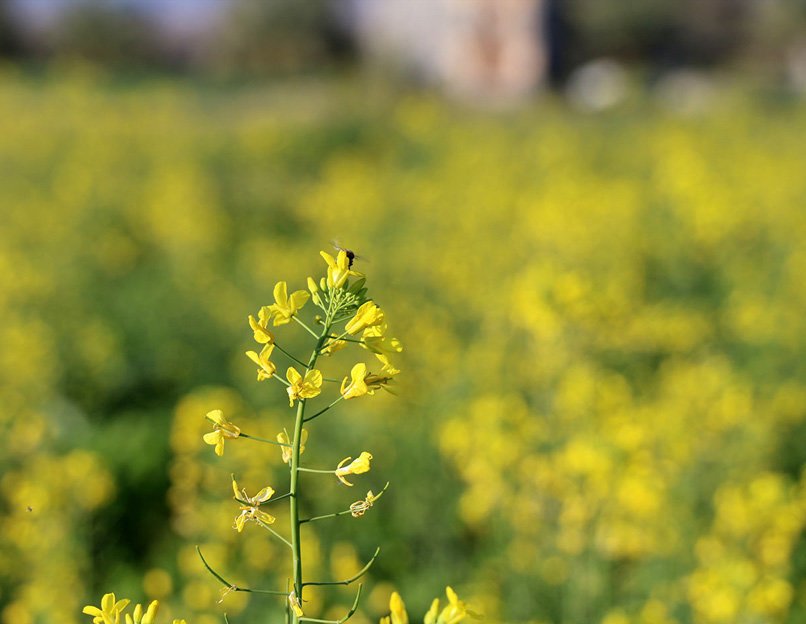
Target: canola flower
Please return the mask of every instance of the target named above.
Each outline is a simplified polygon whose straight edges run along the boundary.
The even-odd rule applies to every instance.
[[[263,346],[260,352],[247,351],[246,355],[259,366],[257,381],[277,381],[287,394],[290,407],[296,408],[292,429],[279,432],[273,441],[242,432],[224,418],[222,410],[214,410],[207,415],[215,424],[215,431],[204,435],[204,441],[215,446],[216,454],[222,456],[224,439],[239,437],[280,446],[281,459],[289,468],[289,492],[275,497],[275,489],[267,485],[252,497],[232,479],[232,491],[241,508],[233,527],[241,534],[247,522],[255,522],[291,549],[292,590],[259,590],[265,593],[287,596],[287,617],[292,624],[306,619],[303,592],[307,585],[349,585],[366,573],[378,555],[379,548],[358,574],[341,581],[306,581],[303,576],[301,528],[308,523],[346,515],[357,518],[367,514],[389,485],[376,495],[370,490],[364,500],[352,502],[346,510],[302,519],[300,509],[300,473],[333,474],[343,485],[354,486],[344,477],[369,473],[372,454],[364,450],[356,459],[344,458],[333,471],[302,466],[300,460],[309,438],[309,427],[302,427],[333,409],[340,401],[372,394],[379,388],[386,386],[398,371],[389,364],[380,375],[369,373],[366,363],[358,362],[351,369],[350,382],[345,378],[332,401],[313,413],[306,411],[307,405],[326,391],[324,374],[316,367],[318,358],[349,347],[351,341],[366,349],[366,342],[349,337],[372,330],[374,337],[382,339],[386,328],[385,315],[378,305],[367,298],[364,278],[350,267],[351,261],[343,250],[334,258],[325,252],[320,253],[327,264],[327,275],[317,284],[312,277],[307,279],[308,291],[298,290],[289,296],[286,281],[278,282],[274,289],[274,304],[260,308],[257,319],[249,315],[248,321],[254,340]],[[289,325],[292,321],[313,338],[312,350],[306,361],[282,347],[283,337],[267,330],[271,318],[275,327]],[[272,527],[277,518],[263,508],[288,498],[291,534],[286,537]],[[315,331],[299,314],[309,299],[322,311],[314,319]],[[225,586],[225,592],[253,590],[232,585],[210,566],[199,548],[199,555],[208,571]],[[287,369],[285,380],[275,374],[277,366],[271,359],[276,349],[279,353],[275,357],[286,357],[293,363]],[[314,620],[318,622],[344,622],[356,612],[363,587],[359,584],[353,606],[341,620]],[[351,283],[350,277],[360,278]]]
[[[127,599],[116,600],[115,593],[107,593],[102,598],[100,607],[89,605],[84,607],[82,612],[93,617],[93,624],[120,624],[122,614],[125,624],[155,624],[155,620],[159,607],[159,602],[155,599],[144,609],[140,603],[135,606],[132,613],[123,613],[131,601]],[[187,624],[184,619],[174,619],[171,624]]]
[[[241,433],[237,426],[225,419],[222,410],[213,410],[207,413],[206,418],[214,423],[214,431],[203,436],[204,441],[208,444],[214,445],[216,455],[222,456],[224,452],[224,443],[226,439],[235,439],[239,437]]]
[[[457,624],[469,616],[478,619],[478,615],[470,611],[452,588],[446,586],[447,605],[440,610],[440,600],[435,598],[424,618],[423,624]],[[404,601],[397,592],[392,592],[389,603],[390,615],[380,618],[380,624],[409,624],[409,618]]]

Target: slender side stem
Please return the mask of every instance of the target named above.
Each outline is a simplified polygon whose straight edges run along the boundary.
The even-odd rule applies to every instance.
[[[344,399],[344,395],[340,395],[339,397],[332,402],[327,406],[316,413],[308,417],[304,418],[304,422],[309,422],[313,420],[326,412],[334,406],[340,401]]]
[[[354,602],[350,610],[343,617],[338,620],[331,620],[300,617],[300,622],[308,622],[322,624],[343,624],[353,616],[357,610],[360,601],[363,585],[359,584]]]
[[[309,522],[336,517],[352,513],[353,512],[349,509],[342,511],[314,517],[306,518],[299,521],[302,524]]]
[[[244,434],[246,433],[241,432],[239,436],[245,438],[271,444],[278,446],[287,447],[291,448],[293,446],[290,444],[283,443],[276,441],[267,439],[252,435]]]
[[[267,594],[287,596],[288,592],[272,590],[264,590],[244,588],[231,583],[225,579],[209,565],[202,553],[199,546],[196,546],[197,553],[201,559],[203,564],[208,571],[218,580],[231,591],[237,591],[253,593],[262,593]]]
[[[300,360],[293,355],[282,347],[276,342],[274,342],[274,344],[278,349],[279,350],[295,362],[302,366],[305,366],[305,363]]]
[[[289,548],[293,548],[292,544],[285,538],[267,524],[261,521],[256,519],[256,522],[271,533],[276,537],[286,544]]]
[[[320,338],[319,334],[317,334],[306,324],[297,317],[297,315],[292,316],[293,321],[294,320],[313,336],[318,339]]]
[[[370,568],[378,556],[380,551],[380,547],[377,547],[375,552],[372,557],[362,569],[350,578],[344,580],[338,581],[307,582],[303,583],[303,586],[314,586],[337,585],[348,585],[362,577]]]
[[[312,469],[299,466],[297,470],[304,472],[324,474],[335,474],[336,470],[326,470]]]

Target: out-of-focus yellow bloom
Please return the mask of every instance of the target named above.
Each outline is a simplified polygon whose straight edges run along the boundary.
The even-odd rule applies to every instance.
[[[103,596],[100,608],[90,605],[85,606],[82,611],[85,614],[93,616],[93,624],[119,624],[121,613],[131,601],[127,599],[122,599],[117,601],[114,593],[108,593]]]
[[[259,354],[254,351],[248,351],[244,354],[260,367],[257,372],[257,380],[260,381],[270,379],[276,371],[276,365],[269,360],[274,348],[274,344],[266,344]]]
[[[367,365],[363,363],[359,363],[352,367],[349,384],[346,376],[341,385],[341,393],[344,399],[349,399],[363,396],[368,393],[368,387],[365,381],[367,374]]]
[[[258,343],[265,344],[270,344],[274,342],[274,336],[268,329],[268,324],[271,317],[271,311],[269,306],[263,306],[259,311],[257,320],[250,314],[248,318],[249,324],[253,331],[254,338]]]
[[[207,413],[206,417],[214,423],[214,431],[206,434],[203,437],[204,442],[211,445],[215,445],[215,454],[222,457],[224,450],[224,442],[226,438],[234,439],[240,436],[240,429],[235,425],[224,418],[222,410],[214,410]]]
[[[350,334],[354,335],[368,328],[377,326],[384,322],[384,312],[372,301],[367,301],[359,307],[354,316],[345,326],[345,331]]]
[[[335,472],[338,479],[347,486],[354,486],[343,477],[352,474],[361,474],[370,471],[370,462],[372,455],[368,452],[364,451],[354,460],[349,464],[345,466],[346,463],[350,461],[353,457],[348,457],[344,459],[339,463]]]
[[[374,495],[371,490],[369,490],[364,500],[356,501],[350,505],[350,509],[352,517],[358,517],[362,516],[372,507],[374,503],[381,495]]]
[[[287,388],[290,404],[293,407],[295,399],[303,399],[312,398],[320,394],[323,378],[321,372],[316,369],[311,369],[306,373],[304,379],[301,375],[294,367],[289,367],[287,371],[287,378],[291,385]]]
[[[297,618],[302,617],[304,614],[300,604],[300,602],[296,595],[295,591],[293,591],[288,595],[288,600],[292,610]]]
[[[282,459],[284,463],[290,464],[292,457],[292,448],[289,446],[281,446]],[[286,432],[279,432],[276,437],[277,441],[285,445],[293,444]],[[308,431],[303,428],[301,434],[300,454],[304,453],[306,443],[308,436]]]
[[[361,274],[350,269],[350,264],[345,250],[340,250],[335,258],[324,250],[319,253],[326,262],[328,266],[327,275],[327,286],[332,289],[342,287],[350,275],[361,278]]]
[[[459,600],[458,596],[452,588],[448,586],[446,589],[446,594],[448,598],[448,603],[440,613],[439,610],[439,599],[435,599],[432,604],[424,619],[424,624],[455,624],[461,621],[469,614],[463,601]]]
[[[409,620],[405,605],[401,597],[397,592],[393,592],[389,600],[390,615],[382,618],[381,617],[380,624],[409,624]]]
[[[125,618],[126,624],[153,624],[159,605],[158,601],[154,600],[149,605],[144,614],[143,611],[143,607],[139,604],[136,605],[134,609],[133,615],[125,614]]]
[[[275,285],[274,292],[275,303],[267,307],[274,318],[273,325],[277,326],[289,323],[291,319],[305,304],[310,297],[309,293],[303,290],[297,290],[289,296],[287,292],[287,282],[281,281]]]
[[[274,489],[268,486],[264,487],[253,497],[249,497],[244,489],[239,490],[237,483],[233,476],[232,481],[232,485],[234,496],[238,501],[243,503],[240,508],[241,512],[235,519],[233,526],[241,533],[247,521],[252,521],[261,522],[265,524],[271,524],[275,522],[275,518],[269,514],[259,509],[259,506],[270,499],[274,493]]]

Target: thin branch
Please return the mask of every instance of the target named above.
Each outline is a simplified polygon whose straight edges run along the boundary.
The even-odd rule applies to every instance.
[[[262,593],[275,595],[288,596],[287,592],[272,590],[266,590],[243,588],[229,582],[225,579],[211,567],[204,557],[198,545],[197,544],[196,550],[205,567],[215,578],[232,591],[239,591],[253,593]]]
[[[277,446],[288,447],[290,448],[293,445],[271,440],[252,435],[246,434],[241,432],[239,436],[244,438],[251,439],[262,442],[272,444]]]
[[[348,509],[341,511],[337,512],[308,518],[300,520],[300,524],[325,519],[336,517],[353,513],[353,509]],[[373,496],[373,502],[380,498],[388,488],[390,484],[388,481],[383,488],[378,494]]]
[[[303,419],[303,422],[309,422],[328,411],[330,409],[340,401],[344,399],[344,395],[340,395],[339,397],[332,402],[327,406],[318,412],[310,416]]]
[[[255,517],[255,521],[261,526],[266,529],[276,537],[286,544],[288,547],[293,549],[292,543],[285,538],[267,524],[256,518]]]
[[[368,571],[376,559],[380,551],[380,547],[378,547],[372,557],[364,567],[360,571],[350,578],[340,581],[318,582],[306,582],[302,583],[302,587],[309,586],[343,585],[348,585],[360,578]]]
[[[346,615],[338,620],[331,620],[308,618],[303,617],[299,619],[299,622],[309,622],[321,624],[343,624],[353,616],[356,612],[360,601],[363,585],[359,584],[357,593],[353,605]]]
[[[282,347],[276,342],[274,342],[274,345],[283,353],[288,357],[297,363],[302,366],[306,366],[306,364],[294,356],[289,352]]]
[[[295,315],[291,317],[293,318],[292,319],[302,326],[305,330],[313,336],[318,339],[320,338],[320,334],[317,334]]]

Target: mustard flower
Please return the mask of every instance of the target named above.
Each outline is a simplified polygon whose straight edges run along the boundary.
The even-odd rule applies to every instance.
[[[158,601],[154,600],[149,605],[144,614],[141,604],[137,604],[134,609],[133,615],[125,614],[125,618],[126,624],[153,624],[159,605]]]
[[[102,598],[100,608],[90,605],[85,606],[82,611],[85,614],[93,616],[93,624],[118,624],[120,620],[120,614],[131,601],[127,599],[116,600],[114,593],[107,593]]]
[[[350,379],[349,384],[346,376],[341,385],[341,393],[344,399],[349,399],[363,396],[368,393],[368,387],[365,381],[368,373],[366,364],[362,363],[357,363],[351,370]]]
[[[274,344],[265,344],[259,354],[254,351],[248,351],[244,354],[260,367],[257,372],[257,380],[260,381],[271,378],[276,371],[276,365],[272,362],[269,359],[274,348]]]
[[[259,508],[261,504],[269,500],[274,495],[274,489],[268,486],[264,487],[253,497],[249,497],[244,489],[240,491],[237,483],[233,476],[232,481],[232,487],[236,500],[243,503],[240,508],[241,512],[235,519],[233,527],[240,533],[243,529],[246,522],[251,521],[261,522],[265,524],[271,524],[275,522],[275,518],[269,514],[260,510]]]
[[[370,471],[370,461],[373,457],[369,452],[363,451],[357,459],[353,460],[349,465],[344,465],[352,459],[350,456],[344,459],[339,463],[335,472],[338,479],[344,484],[351,487],[354,485],[346,480],[344,476],[352,474],[361,474]]]
[[[350,509],[352,517],[361,517],[372,507],[374,503],[381,495],[374,495],[370,489],[367,494],[366,498],[355,502],[350,505]]]
[[[456,624],[465,618],[469,613],[464,602],[460,600],[454,590],[449,585],[446,589],[446,594],[448,598],[448,604],[439,613],[439,599],[435,599],[432,604],[424,619],[424,624]]]
[[[384,319],[384,313],[373,301],[367,301],[360,306],[351,320],[346,323],[345,330],[349,334],[354,335],[368,328],[380,325]]]
[[[389,600],[390,615],[382,618],[381,617],[380,624],[409,624],[409,620],[404,603],[401,597],[397,592],[393,592]]]
[[[292,457],[292,448],[289,446],[281,446],[282,459],[284,463],[290,464]],[[292,444],[292,442],[289,435],[285,431],[277,434],[276,439],[279,443],[286,445]],[[308,431],[303,428],[301,433],[300,454],[304,453],[306,443],[308,436]]]
[[[221,410],[213,410],[205,416],[214,423],[214,431],[204,435],[203,440],[208,444],[215,445],[215,454],[222,457],[224,450],[224,442],[226,438],[234,439],[240,436],[240,429],[235,425],[225,419]]]
[[[387,386],[393,381],[393,377],[399,373],[399,371],[390,366],[387,368],[385,364],[386,369],[385,374],[369,374],[365,377],[364,381],[367,387],[368,394],[373,395],[375,391],[381,388],[389,391]]]
[[[276,303],[267,307],[274,318],[273,325],[277,326],[289,323],[291,319],[305,304],[310,297],[309,293],[303,290],[298,290],[292,293],[289,298],[287,291],[287,285],[285,281],[281,281],[276,284],[273,292]]]
[[[287,378],[291,385],[287,389],[291,408],[293,407],[295,399],[303,399],[312,398],[320,394],[323,378],[321,372],[316,369],[311,369],[306,373],[304,379],[301,375],[294,367],[289,367],[287,371]]]
[[[250,314],[248,320],[250,326],[253,331],[255,341],[262,344],[272,344],[274,341],[274,336],[268,328],[268,324],[272,314],[269,306],[263,306],[259,311],[257,320]]]
[[[361,277],[361,273],[351,270],[349,259],[345,250],[340,250],[335,258],[326,252],[322,251],[319,253],[326,262],[328,266],[327,275],[327,285],[330,289],[341,288],[347,280],[349,276]]]
[[[307,285],[311,295],[312,299],[316,305],[322,307],[322,300],[320,294],[320,290],[316,283],[312,277],[307,277]]]

